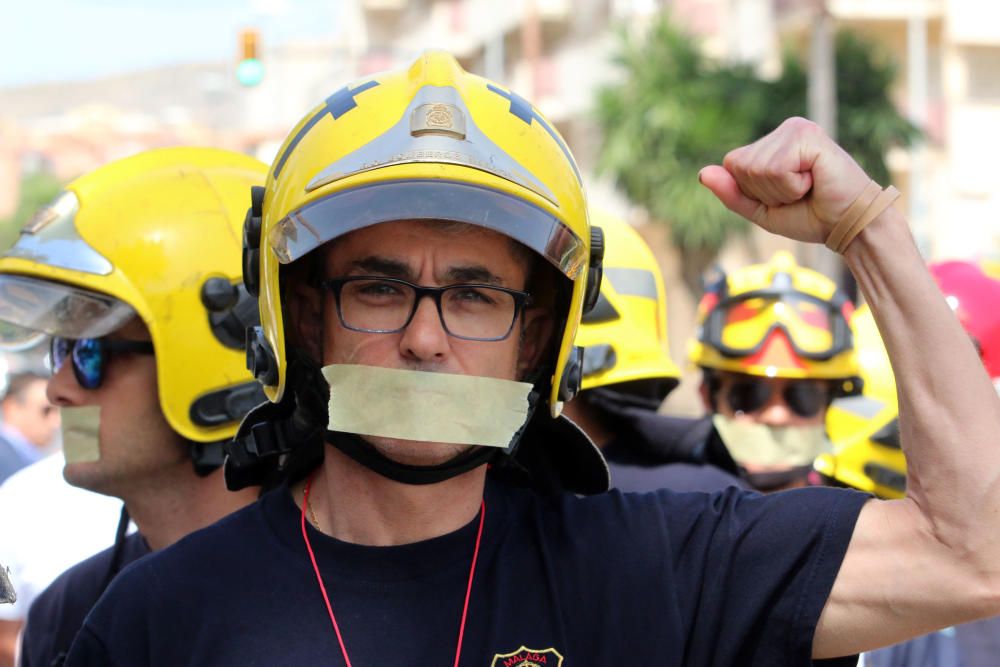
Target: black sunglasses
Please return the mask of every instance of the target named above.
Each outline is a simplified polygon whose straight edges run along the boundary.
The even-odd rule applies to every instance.
[[[75,378],[82,388],[95,389],[101,385],[109,359],[113,353],[146,354],[154,354],[153,344],[148,341],[109,340],[105,338],[90,338],[72,339],[53,336],[50,349],[53,372],[57,374],[67,359],[71,360]]]
[[[782,397],[787,406],[798,416],[806,418],[814,417],[830,403],[831,393],[828,387],[821,383],[812,381],[791,381],[784,386]],[[768,403],[774,390],[774,385],[764,380],[740,380],[733,383],[726,392],[726,398],[731,409],[736,412],[751,413],[758,411]]]

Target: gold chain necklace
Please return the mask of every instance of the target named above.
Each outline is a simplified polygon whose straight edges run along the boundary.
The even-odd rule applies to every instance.
[[[320,525],[309,497],[309,494],[304,487],[304,503],[308,511],[309,516],[311,521],[314,526],[318,531],[322,532]]]

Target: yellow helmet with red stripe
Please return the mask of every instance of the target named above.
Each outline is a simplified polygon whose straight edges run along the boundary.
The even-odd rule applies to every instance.
[[[690,345],[689,354],[691,361],[700,367],[765,377],[847,380],[856,376],[858,369],[849,322],[854,307],[830,279],[817,272],[798,265],[791,253],[780,251],[768,263],[752,265],[722,277],[708,288],[698,307],[696,337]]]

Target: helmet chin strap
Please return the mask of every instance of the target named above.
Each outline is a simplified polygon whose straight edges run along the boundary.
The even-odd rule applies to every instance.
[[[475,447],[459,454],[444,463],[428,466],[413,465],[396,462],[379,452],[373,445],[357,435],[353,434],[327,430],[326,441],[359,464],[393,481],[413,485],[426,485],[438,483],[458,476],[482,465],[493,462],[503,450],[490,447]]]

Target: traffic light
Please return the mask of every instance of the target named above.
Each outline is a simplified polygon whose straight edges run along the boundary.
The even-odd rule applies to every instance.
[[[252,87],[260,84],[264,76],[264,67],[259,57],[259,33],[257,29],[243,29],[240,33],[240,59],[236,69],[236,77],[241,86]]]

